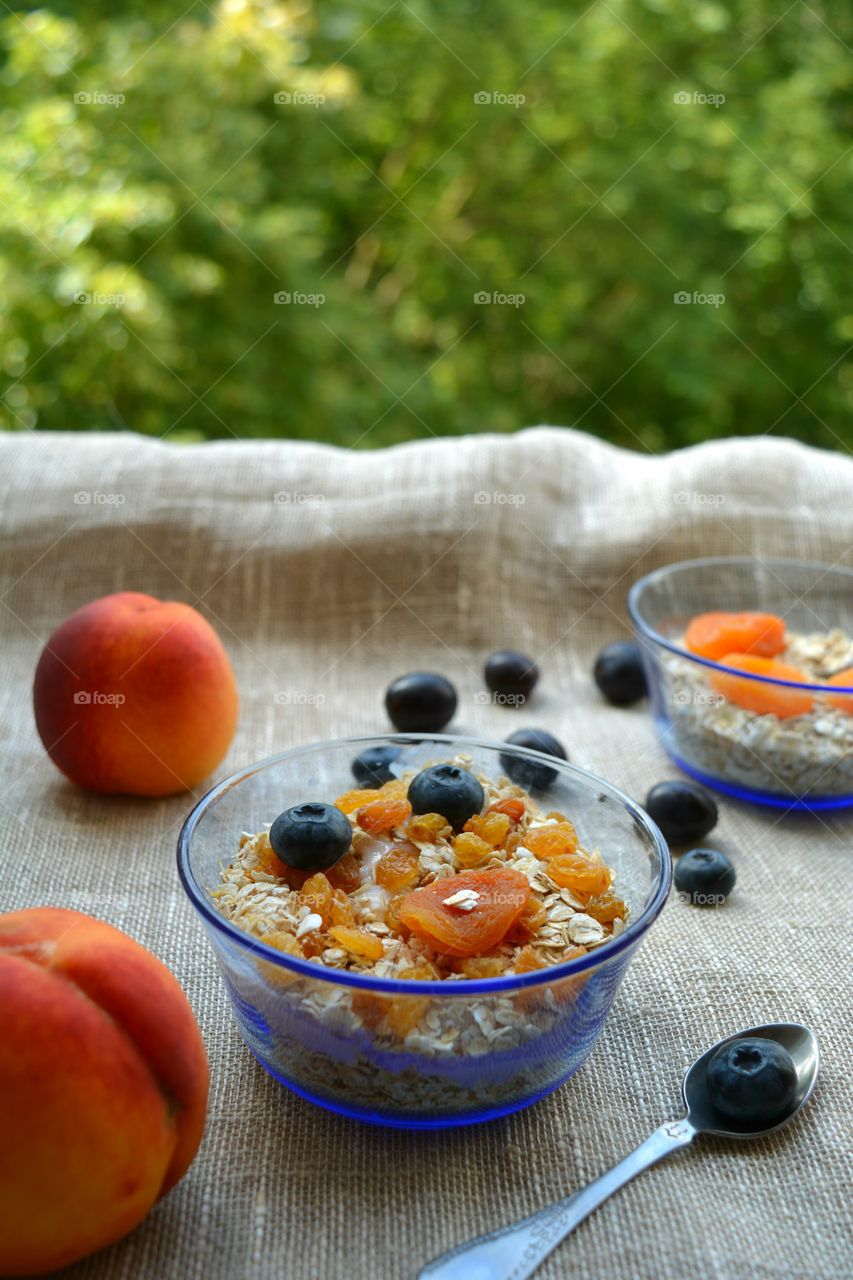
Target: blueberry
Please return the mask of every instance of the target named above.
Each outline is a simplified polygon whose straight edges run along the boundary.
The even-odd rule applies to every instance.
[[[351,768],[354,779],[362,788],[377,788],[395,777],[390,767],[401,755],[400,748],[388,745],[381,745],[367,748],[352,761]]]
[[[404,732],[438,732],[446,726],[454,715],[457,704],[456,690],[449,680],[439,674],[424,672],[414,672],[399,677],[388,687],[385,697],[385,705],[389,717],[396,728]]]
[[[557,775],[557,771],[543,764],[507,753],[502,753],[500,758],[502,767],[509,778],[518,785],[528,790],[545,790],[553,782]],[[560,742],[548,732],[540,729],[521,729],[508,736],[505,741],[509,744],[523,747],[564,760],[568,760],[568,754]]]
[[[659,783],[648,792],[644,808],[657,824],[668,843],[676,847],[683,847],[703,839],[716,825],[718,818],[717,806],[711,795],[698,784],[679,780]]]
[[[725,901],[735,885],[736,875],[733,865],[725,854],[713,849],[695,848],[681,855],[674,873],[674,886],[686,900],[697,906],[716,906]]]
[[[626,641],[618,641],[605,646],[599,653],[594,665],[593,674],[596,685],[607,700],[614,705],[621,706],[629,705],[644,697],[647,692],[646,678],[639,645]]]
[[[470,773],[461,767],[450,764],[440,764],[422,771],[413,778],[408,789],[408,798],[415,814],[437,813],[446,818],[455,831],[459,831],[470,817],[481,812],[485,802],[485,793],[479,781]]]
[[[487,687],[498,696],[496,700],[507,705],[521,706],[526,702],[539,680],[539,670],[533,659],[519,652],[510,650],[502,650],[491,654],[485,663],[484,676]]]
[[[269,835],[270,843],[276,855],[289,866],[306,871],[320,871],[332,866],[348,851],[352,840],[352,829],[346,816],[335,807],[319,802],[307,802],[291,807],[279,815],[272,824]]]
[[[708,1063],[706,1075],[709,1097],[718,1112],[739,1127],[761,1129],[769,1127],[781,1120],[791,1111],[797,1096],[797,1072],[791,1055],[776,1041],[760,1037],[745,1037],[721,1046]]]

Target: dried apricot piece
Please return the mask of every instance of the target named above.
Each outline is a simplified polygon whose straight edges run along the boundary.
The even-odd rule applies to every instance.
[[[391,798],[372,801],[359,809],[357,816],[357,824],[363,830],[374,833],[388,832],[401,826],[411,816],[412,808],[408,800]]]
[[[512,824],[509,815],[498,813],[488,812],[484,814],[474,814],[465,824],[462,831],[472,833],[488,844],[492,849],[496,849],[503,844],[510,830]]]
[[[826,701],[835,708],[853,716],[853,695],[828,695]],[[839,672],[827,680],[827,684],[853,688],[853,667]]]
[[[354,789],[344,793],[335,800],[335,807],[348,815],[354,812],[363,805],[371,801],[376,800],[380,793],[378,789]]]
[[[553,881],[561,887],[566,888],[583,895],[601,895],[609,888],[612,877],[610,870],[604,865],[581,853],[557,855],[548,862],[547,873]]]
[[[785,649],[786,631],[784,620],[776,615],[758,612],[736,612],[714,611],[693,617],[688,625],[685,635],[685,647],[699,656],[718,661],[726,654],[747,653],[772,658]]]
[[[784,719],[806,714],[811,711],[814,701],[812,693],[738,677],[722,672],[714,672],[709,679],[713,689],[729,701],[758,714],[771,714]],[[722,664],[743,672],[791,682],[795,684],[808,683],[807,677],[797,668],[781,661],[750,654],[729,653],[720,659]]]
[[[526,807],[524,801],[517,798],[511,797],[496,802],[490,806],[486,813],[500,813],[508,815],[515,823],[519,822],[524,815]]]
[[[440,839],[446,839],[452,834],[452,828],[443,815],[432,813],[412,816],[408,824],[407,834],[411,839],[421,843],[435,843]]]
[[[285,953],[303,958],[303,952],[300,943],[292,933],[282,930],[264,935],[263,942]]]
[[[442,879],[406,894],[399,906],[400,919],[413,933],[445,955],[463,957],[490,952],[503,938],[521,914],[530,896],[530,885],[526,877],[513,869],[500,867],[477,871],[467,871]]]
[[[411,846],[399,845],[390,848],[376,863],[374,874],[376,883],[393,893],[399,893],[413,888],[420,876],[419,853],[417,849]]]
[[[351,954],[361,958],[375,961],[382,958],[384,949],[382,943],[378,937],[363,930],[354,927],[342,925],[336,925],[329,929],[330,936],[343,948]]]
[[[488,842],[472,832],[464,831],[454,838],[453,843],[454,854],[458,865],[463,868],[468,869],[482,865],[493,853],[493,848]]]
[[[573,824],[567,820],[549,825],[535,828],[527,832],[524,842],[526,847],[538,858],[546,860],[558,855],[574,853],[578,847],[578,838]]]

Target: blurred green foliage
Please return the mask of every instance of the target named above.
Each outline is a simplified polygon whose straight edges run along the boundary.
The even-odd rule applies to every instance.
[[[513,429],[540,421],[576,425],[626,445],[661,449],[720,435],[775,432],[833,447],[851,442],[853,303],[851,296],[853,10],[815,1],[786,9],[769,0],[612,0],[566,4],[532,0],[325,0],[199,0],[192,5],[79,0],[42,7],[3,8],[0,77],[0,360],[5,381],[0,420],[9,429],[132,429],[177,439],[238,436],[306,437],[365,447],[426,435]]]

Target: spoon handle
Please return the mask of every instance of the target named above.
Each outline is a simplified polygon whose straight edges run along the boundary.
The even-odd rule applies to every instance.
[[[687,1118],[663,1124],[644,1142],[614,1167],[579,1191],[523,1220],[458,1246],[427,1264],[419,1274],[418,1280],[527,1280],[544,1260],[569,1233],[608,1197],[643,1170],[675,1151],[689,1144],[697,1132]]]

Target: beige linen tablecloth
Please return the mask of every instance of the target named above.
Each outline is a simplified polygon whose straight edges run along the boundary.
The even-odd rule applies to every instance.
[[[520,724],[515,712],[478,703],[483,655],[507,644],[536,654],[543,672],[540,696],[524,717],[559,734],[574,759],[642,799],[650,783],[675,774],[655,739],[646,706],[617,711],[602,704],[588,673],[596,649],[626,632],[626,590],[641,573],[670,561],[708,553],[781,555],[853,565],[853,462],[779,440],[722,442],[663,457],[624,453],[578,433],[538,428],[515,436],[428,441],[378,453],[353,453],[311,444],[248,442],[179,446],[127,435],[8,436],[0,442],[4,537],[2,597],[2,907],[65,904],[103,917],[145,943],[177,973],[199,1017],[211,1060],[212,1090],[206,1139],[189,1174],[131,1237],[68,1272],[77,1280],[281,1280],[404,1280],[437,1251],[537,1208],[594,1178],[680,1108],[680,1073],[696,1054],[725,1033],[769,1019],[801,1019],[817,1029],[825,1056],[821,1084],[805,1115],[783,1135],[744,1146],[707,1139],[638,1178],[586,1223],[541,1270],[542,1277],[681,1278],[849,1277],[853,1272],[849,1237],[850,1057],[850,818],[801,819],[724,803],[717,835],[737,860],[738,888],[725,910],[702,912],[671,900],[630,969],[600,1041],[583,1071],[551,1098],[502,1122],[435,1134],[385,1131],[337,1118],[288,1093],[263,1072],[239,1039],[212,954],[175,875],[175,838],[193,796],[152,802],[87,795],[66,784],[44,755],[33,725],[29,690],[40,645],[71,609],[104,594],[127,588],[195,603],[216,627],[234,662],[242,699],[240,727],[221,774],[298,743],[385,728],[382,695],[390,676],[415,667],[443,670],[461,690],[457,729],[499,739]]]

